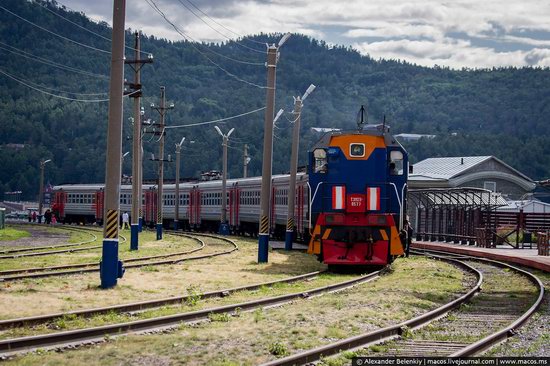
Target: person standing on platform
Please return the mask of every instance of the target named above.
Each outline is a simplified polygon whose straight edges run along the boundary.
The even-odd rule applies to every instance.
[[[122,216],[122,229],[129,229],[129,214],[126,212],[124,212]]]
[[[412,242],[413,233],[413,229],[409,221],[408,215],[407,218],[404,223],[404,230],[406,233],[405,255],[408,259],[409,253]]]

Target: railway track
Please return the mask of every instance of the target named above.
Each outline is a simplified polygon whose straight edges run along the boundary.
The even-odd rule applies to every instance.
[[[326,357],[333,356],[345,350],[362,348],[368,345],[393,340],[387,347],[387,356],[440,356],[459,357],[472,356],[513,335],[516,329],[522,325],[535,311],[541,303],[544,295],[543,283],[535,275],[504,263],[467,257],[460,260],[444,256],[430,255],[434,258],[454,263],[476,274],[478,279],[476,285],[466,294],[438,308],[420,316],[392,326],[366,333],[266,363],[263,366],[286,365],[299,365],[314,362]],[[525,276],[538,290],[538,295],[527,310],[518,310],[516,306],[509,304],[501,293],[496,301],[494,297],[495,293],[477,295],[486,277],[507,274],[511,272]],[[471,342],[453,341],[453,330],[446,326],[441,327],[453,315],[458,330],[463,330],[476,323],[478,333]],[[425,326],[432,323],[429,328],[445,332],[452,332],[444,335],[445,341],[427,328],[421,339],[411,338],[409,330]],[[383,351],[370,354],[377,357],[386,355]],[[513,308],[514,312],[503,315],[501,311],[511,311]],[[458,310],[465,303],[469,305]],[[472,265],[482,261],[482,265]],[[452,314],[443,319],[448,313]]]
[[[148,266],[175,264],[186,261],[208,258],[231,253],[238,250],[238,246],[233,240],[205,234],[188,234],[178,233],[178,235],[190,238],[195,240],[200,244],[198,248],[190,250],[174,253],[152,256],[128,259],[124,260],[126,269]],[[96,262],[92,263],[87,263],[59,266],[45,267],[27,268],[3,271],[0,272],[0,282],[32,278],[40,278],[54,276],[59,276],[99,271],[99,264]],[[218,240],[222,240],[231,245],[230,249],[207,254],[181,258],[181,257],[204,249],[206,245],[203,240],[198,236],[213,238]],[[172,258],[178,257],[173,259],[155,260],[162,258]]]
[[[187,323],[207,320],[211,315],[253,310],[261,307],[281,305],[297,299],[301,299],[341,290],[371,281],[381,276],[382,270],[338,283],[294,293],[205,309],[146,319],[110,325],[32,336],[9,339],[0,341],[0,356],[8,356],[37,349],[53,349],[76,345],[95,343],[104,340],[106,336],[113,337],[134,332],[138,332],[164,330],[175,327],[182,323]],[[271,285],[278,283],[287,283],[310,278],[319,274],[319,271],[277,281],[206,293],[204,297],[214,297],[225,296],[237,291],[258,289],[262,286]],[[111,311],[129,311],[142,309],[146,302],[111,307]],[[7,326],[10,321],[13,326],[19,326],[28,322],[42,322],[47,320],[36,318],[16,319],[4,322],[2,326]],[[81,315],[87,316],[97,314],[98,309],[91,309]],[[173,303],[181,302],[184,297],[167,300]],[[161,303],[148,302],[153,306],[160,306]],[[57,318],[63,314],[51,314]],[[107,307],[99,311],[109,311]]]
[[[71,227],[58,227],[64,230],[85,232],[91,235],[91,239],[76,243],[69,243],[56,245],[40,246],[6,250],[0,251],[0,259],[14,259],[24,257],[30,257],[64,253],[68,253],[89,250],[101,248],[101,245],[82,247],[86,244],[92,243],[97,240],[97,236],[92,231],[94,230]],[[121,241],[126,241],[126,237],[121,236]],[[57,249],[59,248],[66,248],[64,249]]]

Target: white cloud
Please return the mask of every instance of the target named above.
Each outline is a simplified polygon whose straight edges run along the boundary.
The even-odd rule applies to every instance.
[[[240,35],[281,32],[297,32],[321,39],[330,44],[354,45],[361,52],[377,57],[398,58],[428,66],[436,64],[454,67],[474,67],[540,65],[547,65],[550,46],[550,23],[547,18],[550,13],[550,1],[544,0],[483,0],[438,1],[432,0],[349,0],[344,2],[332,0],[243,0],[195,0],[196,4],[217,21]],[[195,39],[207,41],[224,41],[224,37],[209,27],[183,7],[178,0],[154,0],[167,16]],[[127,3],[127,26],[161,37],[176,40],[182,40],[179,35],[143,1]],[[112,0],[60,0],[72,8],[110,22],[112,7]],[[211,23],[221,32],[230,36],[236,36],[223,28]],[[525,29],[530,31],[523,36]]]

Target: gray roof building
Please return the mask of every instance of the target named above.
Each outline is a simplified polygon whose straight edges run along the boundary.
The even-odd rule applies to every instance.
[[[414,165],[413,174],[409,175],[408,188],[441,188],[472,187],[488,189],[494,192],[499,192],[510,199],[519,199],[525,194],[534,190],[536,185],[531,179],[494,156],[472,156],[470,157],[454,157],[428,158]]]

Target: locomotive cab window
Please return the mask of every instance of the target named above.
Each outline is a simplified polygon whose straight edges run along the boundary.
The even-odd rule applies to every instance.
[[[323,149],[316,149],[315,151],[314,149],[315,167],[315,173],[326,173],[327,171],[327,154],[325,150]]]
[[[389,169],[390,175],[403,175],[403,163],[404,165],[403,153],[400,151],[392,151],[390,152],[390,156]]]
[[[359,143],[354,143],[350,144],[350,156],[353,157],[364,157],[365,155],[365,144]]]

